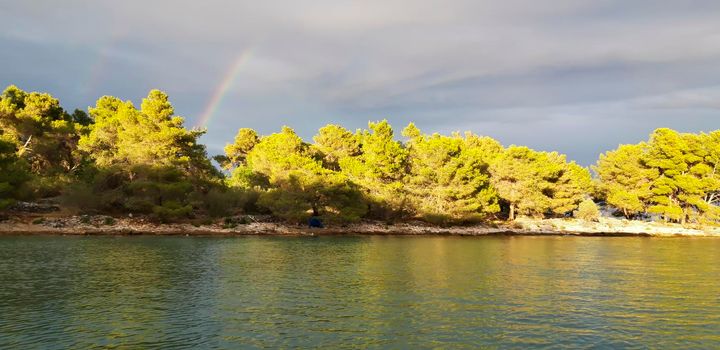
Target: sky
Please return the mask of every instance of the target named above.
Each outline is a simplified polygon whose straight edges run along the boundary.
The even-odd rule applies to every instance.
[[[251,127],[263,134],[277,132],[283,124],[291,126],[308,142],[321,126],[334,122],[350,129],[366,128],[368,121],[388,119],[398,132],[411,120],[425,133],[468,131],[496,138],[505,145],[526,145],[539,150],[558,151],[585,166],[595,162],[599,154],[623,144],[644,141],[656,127],[670,127],[687,133],[720,129],[720,0],[655,1],[575,0],[417,0],[219,1],[135,0],[113,1],[40,0],[22,1],[0,0],[0,86],[14,84],[25,90],[49,92],[67,109],[86,109],[104,94],[139,103],[151,88],[167,91],[178,115],[186,117],[186,125],[206,127],[208,132],[202,139],[211,154],[219,154],[240,127]]]

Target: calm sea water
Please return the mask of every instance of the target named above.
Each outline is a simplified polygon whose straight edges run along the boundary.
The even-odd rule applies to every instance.
[[[262,348],[266,347],[377,348],[720,348],[720,239],[581,238],[561,237],[495,237],[475,238],[445,237],[197,238],[188,237],[0,237],[0,349],[128,348]]]

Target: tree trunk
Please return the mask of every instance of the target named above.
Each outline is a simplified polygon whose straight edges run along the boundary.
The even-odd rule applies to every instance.
[[[513,204],[511,204],[510,207],[509,219],[512,221],[516,220],[515,219],[515,208]]]
[[[19,156],[23,156],[23,155],[29,148],[30,143],[32,139],[32,135],[30,135],[24,144],[24,145],[19,148],[17,154]]]
[[[683,209],[681,220],[681,225],[685,225],[687,221],[687,216],[689,215],[687,215],[685,210]]]
[[[313,204],[312,207],[313,216],[319,216],[319,211],[317,207],[317,205]]]

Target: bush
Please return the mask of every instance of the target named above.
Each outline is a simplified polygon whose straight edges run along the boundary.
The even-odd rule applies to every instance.
[[[14,204],[15,200],[11,198],[0,198],[0,210],[4,209]],[[0,183],[0,194],[3,194],[3,192],[9,192],[9,190],[4,190],[10,186],[5,183]]]
[[[238,225],[235,223],[226,223],[222,225],[223,230],[224,229],[232,229],[237,227]]]
[[[60,199],[65,207],[79,209],[83,212],[150,214],[164,222],[186,217],[190,217],[194,208],[205,208],[205,203],[211,203],[215,206],[210,209],[214,212],[224,212],[227,206],[237,205],[238,201],[231,193],[223,196],[215,188],[207,192],[208,183],[201,183],[172,167],[157,167],[146,165],[137,165],[128,167],[116,166],[101,169],[89,166],[83,168],[75,183],[69,185]],[[238,205],[244,205],[243,201]]]
[[[262,192],[258,200],[258,205],[269,209],[273,215],[289,222],[304,223],[313,213],[321,216],[325,222],[340,223],[356,222],[367,213],[367,205],[360,191],[355,185],[330,178],[320,178],[304,179],[298,176],[290,176],[289,179],[277,182],[276,187],[266,192]]]
[[[46,177],[34,176],[19,189],[20,197],[25,200],[30,200],[54,197],[61,195],[66,187],[71,183],[71,179],[68,176],[60,175]]]
[[[68,186],[59,199],[63,207],[77,209],[83,212],[91,212],[101,210],[103,206],[102,198],[95,193],[90,185],[82,182],[77,182]]]
[[[21,190],[30,178],[30,174],[28,173],[27,164],[21,159],[19,159],[16,153],[17,149],[13,143],[0,138],[0,210],[13,204],[15,199],[21,199]],[[2,131],[0,131],[0,137],[2,136]]]
[[[182,205],[181,203],[173,201],[169,201],[164,203],[160,206],[156,206],[153,208],[153,212],[160,220],[160,221],[165,223],[183,217],[187,217],[192,211],[192,205]]]
[[[196,195],[194,199],[198,206],[204,209],[210,217],[221,217],[234,214],[238,212],[250,212],[255,206],[257,201],[258,195],[254,190],[247,190],[231,188],[231,189],[213,188],[203,195]]]
[[[591,221],[598,221],[600,217],[600,212],[596,204],[590,199],[587,199],[581,202],[577,210],[572,213],[574,217],[582,220]]]
[[[471,225],[486,222],[486,215],[480,214],[466,214],[458,217],[454,217],[450,215],[446,214],[438,213],[424,213],[419,217],[425,222],[442,227],[446,227],[456,225]]]
[[[225,229],[231,229],[237,227],[237,224],[232,217],[226,217],[225,219],[224,217],[222,228]]]
[[[431,224],[443,227],[447,226],[451,223],[453,222],[453,218],[448,215],[436,213],[427,213],[422,215],[422,219],[426,222],[430,223]]]

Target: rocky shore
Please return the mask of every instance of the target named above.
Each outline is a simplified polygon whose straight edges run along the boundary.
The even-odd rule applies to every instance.
[[[3,214],[0,224],[0,235],[182,235],[205,236],[265,235],[282,236],[357,235],[442,235],[465,236],[514,235],[564,235],[587,236],[644,236],[665,237],[688,236],[692,237],[715,236],[720,237],[720,227],[691,227],[664,223],[632,221],[610,218],[603,218],[598,222],[589,222],[573,219],[555,219],[539,220],[522,218],[512,222],[500,222],[490,225],[457,226],[443,227],[420,222],[389,224],[373,221],[367,221],[346,225],[330,225],[321,229],[310,229],[305,226],[274,222],[266,217],[245,216],[221,219],[212,221],[165,224],[155,223],[144,218],[97,216],[66,216],[59,213],[52,215],[23,215]]]

